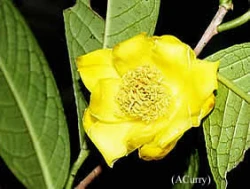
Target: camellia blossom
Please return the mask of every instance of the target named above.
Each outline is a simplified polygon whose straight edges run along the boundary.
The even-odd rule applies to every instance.
[[[77,58],[77,66],[81,77],[86,87],[91,93],[89,105],[84,113],[83,120],[84,129],[89,137],[101,153],[109,166],[112,167],[115,161],[137,149],[139,153],[139,157],[145,160],[155,160],[160,159],[167,155],[174,147],[183,134],[192,127],[196,127],[200,125],[202,119],[213,109],[215,101],[214,91],[218,88],[217,77],[217,73],[219,62],[209,62],[205,60],[197,59],[193,50],[187,45],[183,43],[174,36],[168,35],[148,37],[145,32],[118,44],[111,49],[102,49],[91,52]]]

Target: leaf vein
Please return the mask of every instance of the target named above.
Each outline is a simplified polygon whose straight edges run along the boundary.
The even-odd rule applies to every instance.
[[[110,17],[110,19],[113,19],[118,17],[128,12],[134,8],[140,3],[142,2],[138,1],[136,2],[131,6],[126,9],[120,13],[116,15]]]

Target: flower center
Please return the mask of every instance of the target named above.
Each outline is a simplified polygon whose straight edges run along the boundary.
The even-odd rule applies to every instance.
[[[140,118],[144,121],[148,122],[152,120],[155,120],[166,113],[166,110],[168,106],[169,101],[169,97],[166,91],[166,87],[163,84],[163,76],[160,71],[151,67],[147,65],[139,67],[135,70],[129,71],[122,77],[122,82],[121,87],[117,95],[117,101],[120,107],[121,111],[125,114],[136,118]]]

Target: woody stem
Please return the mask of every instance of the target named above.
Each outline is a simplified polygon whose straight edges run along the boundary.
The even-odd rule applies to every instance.
[[[197,56],[198,56],[203,49],[213,36],[217,34],[218,33],[217,28],[220,25],[228,10],[223,6],[219,6],[219,8],[217,12],[212,20],[210,24],[207,28],[200,40],[196,46],[194,50]]]

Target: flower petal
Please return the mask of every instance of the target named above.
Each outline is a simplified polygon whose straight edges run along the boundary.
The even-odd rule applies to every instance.
[[[161,123],[157,123],[158,127],[162,129],[158,131],[156,136],[155,136],[154,140],[147,144],[143,145],[141,149],[139,149],[139,153],[142,158],[146,160],[160,159],[162,158],[170,152],[177,142],[186,131],[192,127],[192,121],[188,107],[187,103],[184,101],[180,104],[179,105],[178,110],[175,115],[171,118],[167,125],[163,125],[167,123],[163,121]]]
[[[161,37],[154,37],[156,45],[156,47],[152,56],[157,67],[162,71],[166,78],[166,82],[168,86],[170,86],[174,94],[181,93],[186,96],[186,100],[189,102],[189,106],[193,119],[193,126],[199,126],[203,115],[207,115],[211,110],[214,104],[210,98],[210,105],[207,105],[207,110],[202,110],[202,105],[206,102],[213,92],[217,87],[217,73],[219,62],[210,62],[202,60],[197,59],[193,50],[187,45],[183,43],[173,36],[168,36],[166,35]]]
[[[165,76],[166,82],[167,85],[170,86],[174,94],[180,93],[182,89],[181,88],[186,85],[186,82],[190,79],[188,79],[190,74],[189,72],[189,68],[196,60],[195,54],[191,48],[187,45],[183,43],[175,37],[170,35],[163,35],[165,36],[157,37],[153,37],[153,38],[155,42],[155,48],[153,49],[152,58],[156,67],[160,70],[161,70],[163,75]]]
[[[122,79],[103,79],[98,82],[92,91],[90,99],[90,104],[89,108],[92,115],[101,121],[108,122],[117,122],[129,120],[132,120],[133,118],[127,116],[122,113],[120,109],[119,105],[117,102],[117,95],[120,88],[121,80]]]
[[[97,50],[95,51],[79,57],[76,59],[78,70],[83,81],[88,90],[92,92],[93,89],[100,79],[109,78],[119,78],[119,76],[112,64],[112,50],[110,49],[100,49],[102,50]]]
[[[105,160],[110,167],[112,167],[114,162],[118,159],[126,155],[136,149],[136,148],[129,148],[127,147],[127,143],[126,141],[127,135],[131,129],[131,128],[139,126],[140,127],[142,123],[140,122],[131,122],[113,123],[109,123],[101,122],[97,119],[93,117],[90,113],[89,109],[87,109],[84,114],[83,122],[84,128],[87,134],[98,149],[102,154]]]
[[[113,48],[113,53],[114,59],[112,60],[116,63],[114,65],[117,70],[117,71],[121,76],[125,73],[130,70],[132,70],[139,66],[141,66],[147,64],[151,64],[151,60],[150,58],[152,49],[154,45],[153,41],[151,38],[147,37],[145,33],[142,33],[138,35],[125,41],[120,43]]]
[[[87,134],[98,149],[102,154],[108,165],[112,168],[114,161],[126,155],[127,153],[126,145],[124,143],[123,139],[128,131],[130,127],[128,124],[127,127],[123,127],[119,125],[104,124],[98,121],[92,117],[88,109],[87,109],[84,114],[84,123],[83,121],[84,128]]]
[[[143,148],[139,148],[139,157],[143,159],[148,161],[153,160],[158,160],[164,158],[175,146],[178,140],[176,140],[172,142],[164,148],[158,147],[160,146],[156,145],[153,143],[146,144],[141,147]]]
[[[156,37],[153,37],[155,43],[154,54],[154,58],[156,58],[156,64],[160,66],[161,70],[163,70],[167,69],[168,72],[172,73],[172,70],[176,70],[181,69],[181,71],[183,71],[187,69],[193,62],[196,58],[196,56],[193,50],[187,45],[175,37],[170,35],[164,35],[160,37],[154,36]]]
[[[131,128],[131,129],[126,138],[126,141],[129,148],[136,149],[142,146],[143,144],[148,143],[153,140],[154,137],[156,133],[156,129],[152,126],[152,124],[139,124],[135,127]]]
[[[192,113],[192,116],[194,120],[193,123],[194,126],[199,126],[200,124],[201,119],[210,112],[214,105],[214,97],[213,92],[218,88],[217,77],[217,72],[219,64],[219,62],[210,62],[199,60],[199,63],[195,64],[192,65],[190,79],[190,85],[187,84],[186,87],[190,87],[190,89],[186,89],[186,94],[190,102],[189,106]]]

